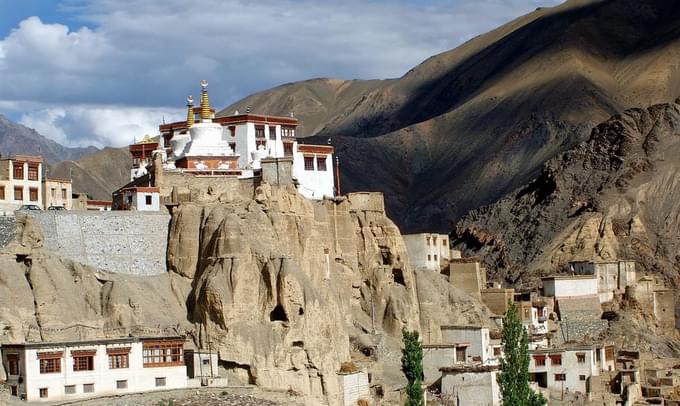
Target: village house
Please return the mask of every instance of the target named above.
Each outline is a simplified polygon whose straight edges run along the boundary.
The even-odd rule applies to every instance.
[[[493,342],[488,328],[477,326],[449,326],[445,325],[441,327],[442,343],[454,343],[462,346],[466,343],[469,343],[464,353],[457,353],[456,362],[475,362],[485,364],[497,364],[500,360],[501,350],[499,342]]]
[[[449,239],[447,234],[423,233],[411,234],[403,235],[409,257],[410,264],[415,269],[422,269],[439,272],[442,266],[446,264],[450,257]]]
[[[72,210],[72,181],[69,179],[62,179],[46,177],[42,179],[42,192],[44,205],[45,209],[56,208],[62,208],[66,210]]]
[[[114,210],[156,211],[160,211],[160,188],[156,187],[133,186],[119,189],[113,193],[112,208]]]
[[[111,394],[117,394],[166,389],[184,388],[188,386],[187,372],[184,360],[184,339],[180,337],[152,337],[148,338],[120,338],[91,341],[40,343],[8,344],[2,346],[2,362],[7,372],[7,380],[11,395],[30,401],[52,401],[74,399]]]
[[[497,379],[500,367],[497,365],[456,365],[453,366],[441,368],[442,375],[441,388],[441,392],[449,397],[455,405],[476,406],[497,406],[502,404],[501,401],[500,388]]]
[[[594,276],[597,280],[597,286],[599,299],[601,303],[613,300],[615,293],[624,293],[626,287],[636,285],[636,278],[635,261],[615,260],[617,261],[590,262],[592,261],[575,261],[570,263],[570,271],[577,275],[589,275]]]
[[[24,205],[34,205],[44,209],[43,200],[42,185],[41,181],[43,174],[43,157],[35,156],[16,155],[12,157],[0,159],[0,214],[9,215],[13,215],[14,210],[18,209]]]
[[[72,210],[81,211],[110,211],[113,204],[111,200],[101,200],[91,199],[84,193],[74,193],[71,200]]]
[[[132,181],[114,193],[116,202],[114,209],[125,210],[155,207],[154,196],[150,205],[146,203],[146,195],[141,201],[133,195],[140,192],[130,189],[136,187],[159,188],[159,205],[171,205],[190,200],[192,187],[221,188],[234,185],[234,181],[242,180],[244,186],[256,186],[262,179],[262,164],[267,160],[276,160],[276,171],[290,172],[290,183],[296,185],[298,192],[308,199],[320,200],[326,197],[334,197],[339,190],[338,177],[338,160],[333,161],[334,148],[330,145],[315,145],[298,143],[296,133],[299,120],[293,117],[284,117],[235,112],[231,115],[216,117],[214,109],[210,106],[206,81],[202,81],[200,107],[194,107],[191,95],[187,100],[187,120],[159,125],[159,139],[148,137],[128,147],[133,156]]]
[[[577,345],[566,347],[530,350],[529,372],[531,381],[536,382],[540,388],[544,388],[551,391],[559,392],[563,391],[578,392],[585,394],[591,393],[597,386],[598,390],[601,384],[596,381],[602,371],[612,371],[615,366],[614,349],[612,345]]]

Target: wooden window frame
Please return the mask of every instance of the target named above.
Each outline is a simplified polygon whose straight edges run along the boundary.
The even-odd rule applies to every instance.
[[[13,196],[15,201],[22,201],[24,200],[23,195],[23,186],[15,186],[14,189],[14,196]]]
[[[614,348],[611,346],[606,346],[605,349],[605,361],[610,361],[614,359]]]
[[[546,357],[542,355],[536,355],[532,358],[534,358],[534,362],[537,367],[540,366],[546,366]]]
[[[313,171],[315,170],[314,165],[314,157],[306,156],[304,156],[304,170],[307,171]]]
[[[282,126],[281,129],[281,134],[282,138],[285,137],[295,137],[295,129],[294,127],[286,126]]]
[[[579,380],[582,381],[586,381],[587,378],[586,375],[579,375]]]
[[[20,375],[20,370],[19,355],[17,354],[8,354],[7,357],[8,364],[8,368],[7,373],[12,376],[16,376]]]
[[[561,354],[554,354],[556,355],[551,355],[549,356],[551,364],[552,365],[562,365],[562,358]]]
[[[151,341],[143,343],[143,367],[147,368],[173,366],[180,366],[184,365],[183,354],[183,347],[184,343],[181,341]]]
[[[33,165],[29,164],[28,166],[28,170],[27,179],[30,180],[35,181],[39,179],[39,168],[37,165]]]
[[[39,356],[39,368],[40,374],[61,373],[61,362],[62,358],[60,354],[57,358],[57,356]]]
[[[129,369],[129,353],[112,353],[108,355],[108,361],[109,369]]]
[[[576,353],[577,363],[581,364],[585,363],[586,359],[585,353]]]
[[[269,139],[275,141],[277,137],[276,136],[276,127],[274,126],[269,126]]]
[[[151,195],[145,195],[145,205],[149,206],[153,204],[153,200]]]
[[[327,171],[327,167],[326,162],[327,158],[324,156],[322,157],[318,156],[316,157],[317,171]]]
[[[32,202],[37,202],[39,198],[39,193],[38,188],[30,187],[29,190],[29,200]]]
[[[228,128],[230,132],[230,136],[235,137],[236,135],[236,126],[229,126]]]
[[[283,146],[284,154],[285,157],[293,156],[293,142],[283,142]]]
[[[5,200],[5,187],[4,185],[0,185],[0,200]]]
[[[265,139],[264,125],[261,126],[255,126],[255,138],[258,139]]]
[[[553,375],[555,376],[554,377],[555,381],[559,382],[566,381],[566,374],[562,373],[557,373]]]
[[[39,388],[39,397],[42,398],[48,398],[49,395],[48,388]]]
[[[73,360],[73,372],[94,371],[94,358],[96,354],[96,351],[72,351],[71,353]]]
[[[461,362],[465,362],[466,360],[467,355],[466,354],[466,347],[456,347],[455,351],[456,353],[456,361],[460,363]]]
[[[67,188],[63,188],[61,189],[62,193],[62,199],[65,201],[67,198]]]
[[[24,178],[24,167],[23,163],[14,162],[13,167],[13,179],[19,180],[23,180]]]

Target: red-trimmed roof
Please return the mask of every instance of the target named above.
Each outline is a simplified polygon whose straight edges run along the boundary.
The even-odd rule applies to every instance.
[[[303,153],[329,154],[332,154],[334,151],[334,147],[330,145],[324,145],[302,144],[298,144],[297,151]]]
[[[277,116],[272,116],[253,114],[240,114],[231,116],[217,117],[213,118],[212,121],[224,125],[234,124],[238,123],[251,122],[259,124],[271,124],[289,126],[297,126],[298,122],[297,118]],[[162,124],[158,127],[161,133],[179,129],[186,129],[187,127],[186,121],[180,121],[166,124]]]

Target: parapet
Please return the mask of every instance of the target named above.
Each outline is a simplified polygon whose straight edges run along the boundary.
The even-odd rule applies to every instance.
[[[353,193],[350,193],[346,195],[351,205],[351,210],[358,211],[368,211],[385,213],[384,196],[382,192],[357,192]]]

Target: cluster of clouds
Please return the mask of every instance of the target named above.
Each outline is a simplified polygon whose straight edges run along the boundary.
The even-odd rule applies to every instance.
[[[221,108],[253,92],[287,82],[317,77],[364,79],[397,77],[430,56],[449,49],[473,37],[538,7],[556,5],[560,0],[458,0],[454,1],[422,0],[376,0],[365,2],[357,0],[264,0],[254,1],[232,0],[62,0],[61,6],[83,25],[72,27],[58,23],[47,23],[37,16],[23,19],[0,43],[0,112],[19,114],[20,122],[66,145],[122,146],[147,133],[154,133],[161,119],[172,120],[180,118],[185,95],[199,93],[199,79],[209,79],[213,105]]]

